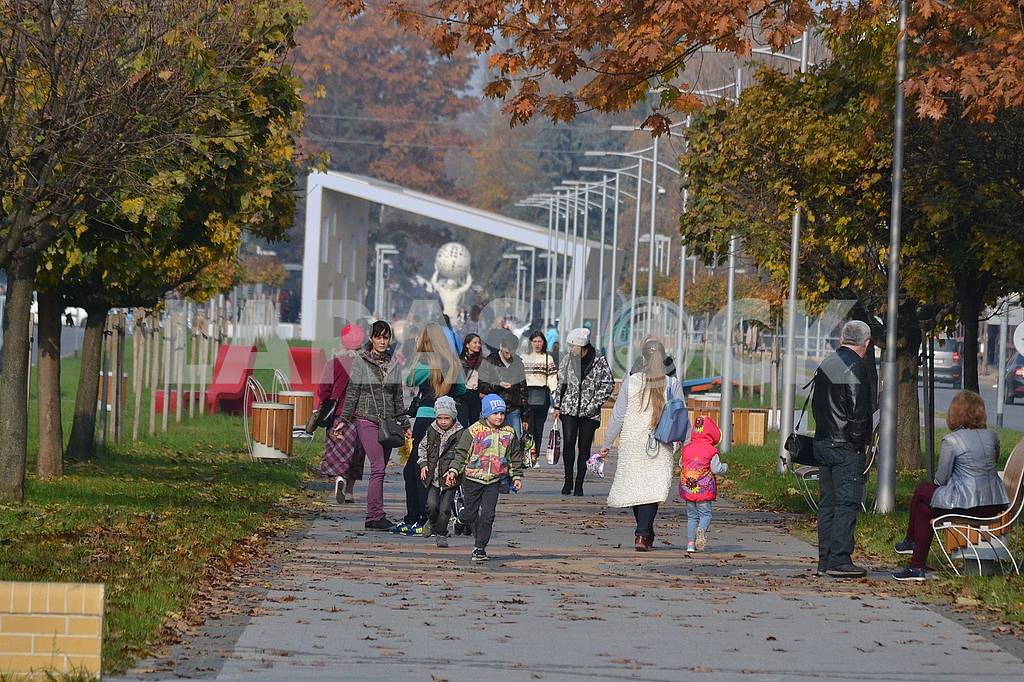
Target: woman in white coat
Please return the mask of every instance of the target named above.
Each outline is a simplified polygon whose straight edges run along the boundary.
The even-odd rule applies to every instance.
[[[643,369],[623,380],[599,457],[605,458],[616,436],[620,436],[617,465],[607,504],[616,508],[632,507],[636,522],[635,547],[636,551],[649,551],[654,544],[654,521],[660,504],[666,501],[673,484],[673,446],[657,442],[651,437],[657,425],[667,398],[683,400],[682,386],[677,379],[666,376],[664,364],[665,352],[663,345],[656,340],[644,345],[642,351]]]

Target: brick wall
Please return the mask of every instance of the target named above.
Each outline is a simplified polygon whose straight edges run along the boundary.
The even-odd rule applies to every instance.
[[[101,669],[101,649],[103,628],[104,584],[0,582],[0,674],[86,672],[99,676]],[[46,679],[42,674],[36,678]]]

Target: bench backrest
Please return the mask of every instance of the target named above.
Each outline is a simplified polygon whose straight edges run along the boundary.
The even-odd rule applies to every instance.
[[[1024,503],[1024,454],[1024,437],[1017,444],[1008,458],[1003,473],[1003,481],[1010,503],[1005,515],[1009,519],[1013,519],[1019,514]]]

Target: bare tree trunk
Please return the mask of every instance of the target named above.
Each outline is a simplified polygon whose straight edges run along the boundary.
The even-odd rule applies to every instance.
[[[187,357],[187,337],[185,321],[185,311],[179,314],[177,323],[174,328],[174,337],[175,377],[176,393],[175,422],[181,423],[184,407],[184,367]]]
[[[150,360],[149,371],[150,407],[149,411],[148,436],[154,436],[156,429],[156,401],[159,388],[159,374],[161,361],[160,346],[160,338],[159,316],[153,311],[147,331]]]
[[[2,350],[2,370],[0,374],[0,479],[0,501],[23,501],[26,463],[27,419],[28,410],[26,391],[29,370],[31,299],[34,286],[37,261],[35,257],[12,259],[7,269],[8,287],[3,323],[4,344]]]
[[[72,429],[67,451],[70,458],[81,461],[91,458],[94,452],[95,440],[96,414],[98,400],[99,376],[102,346],[108,308],[89,309],[83,340],[80,376],[74,412]]]
[[[142,309],[135,309],[133,317],[134,321],[132,339],[132,370],[133,404],[132,441],[139,440],[142,403],[142,394],[146,372],[145,356],[146,347],[142,324],[143,314]]]
[[[38,292],[38,371],[37,375],[38,389],[37,393],[39,442],[37,458],[37,474],[40,479],[54,479],[63,476],[63,435],[61,413],[60,362],[63,300],[58,288],[55,286]]]

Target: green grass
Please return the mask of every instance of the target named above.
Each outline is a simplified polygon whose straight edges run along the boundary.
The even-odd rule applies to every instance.
[[[720,486],[724,494],[744,505],[758,510],[788,512],[792,532],[811,541],[816,541],[816,518],[809,508],[792,474],[776,474],[776,435],[772,434],[766,446],[735,446],[725,458],[730,466],[729,474],[721,479]],[[1024,579],[1016,576],[978,577],[956,577],[952,572],[943,570],[941,555],[934,543],[929,561],[932,580],[915,588],[915,592],[927,599],[974,605],[979,615],[990,615],[1007,622],[1018,624],[1024,623]],[[899,472],[897,479],[897,511],[891,514],[862,513],[858,520],[856,538],[857,554],[875,564],[890,565],[895,568],[906,560],[892,551],[893,543],[903,539],[908,520],[907,504],[918,481],[923,478],[923,471]],[[1002,464],[1023,433],[1004,429],[1000,433],[1003,450]],[[868,483],[868,509],[871,509],[876,480],[873,472]],[[1015,551],[1020,555],[1022,530],[1019,526],[1014,533]],[[939,432],[935,435],[939,440],[945,432]]]
[[[25,504],[0,506],[0,580],[104,582],[107,596],[103,652],[105,672],[121,672],[158,642],[163,623],[181,618],[205,581],[237,561],[244,561],[248,547],[267,535],[299,522],[294,512],[313,503],[300,489],[323,445],[296,442],[296,455],[285,463],[252,463],[246,454],[241,418],[218,415],[199,417],[175,425],[172,414],[169,432],[129,443],[130,425],[123,444],[112,444],[92,462],[66,465],[66,476],[48,483],[34,478],[30,467]],[[62,365],[66,429],[69,421],[78,367],[77,359],[70,358]],[[33,407],[29,453],[34,453],[36,439]]]

